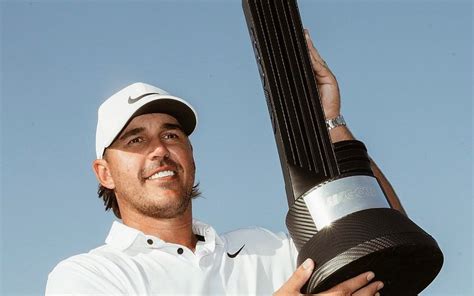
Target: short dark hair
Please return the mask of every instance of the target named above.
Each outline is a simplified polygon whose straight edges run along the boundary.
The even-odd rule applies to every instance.
[[[98,197],[103,199],[105,207],[105,211],[112,209],[113,212],[117,218],[121,219],[121,215],[119,207],[114,190],[106,188],[100,184],[99,183],[98,192]],[[197,183],[197,184],[193,186],[190,194],[191,198],[195,198],[201,195],[201,193],[199,190],[199,183]]]

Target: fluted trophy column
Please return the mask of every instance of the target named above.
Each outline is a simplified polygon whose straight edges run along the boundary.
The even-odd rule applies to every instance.
[[[435,278],[442,266],[443,256],[435,240],[403,214],[391,208],[370,167],[370,162],[365,145],[359,141],[352,140],[331,144],[308,52],[296,0],[243,0],[243,7],[264,90],[274,132],[284,178],[289,210],[285,221],[289,232],[299,252],[298,265],[308,258],[315,260],[316,267],[310,279],[303,288],[302,293],[317,293],[328,289],[335,285],[366,271],[374,271],[376,279],[384,282],[383,295],[417,295]]]

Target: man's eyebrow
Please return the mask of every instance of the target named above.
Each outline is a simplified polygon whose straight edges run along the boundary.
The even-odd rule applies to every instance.
[[[136,135],[144,131],[146,129],[142,127],[138,127],[133,129],[132,129],[126,132],[119,137],[119,140],[122,140],[134,135]]]
[[[184,132],[184,131],[181,125],[180,124],[170,123],[164,123],[162,126],[162,128],[168,130],[177,129]]]
[[[121,140],[125,139],[131,136],[139,134],[145,131],[145,128],[143,127],[138,127],[128,131],[121,135],[118,139]],[[171,130],[175,129],[185,132],[180,124],[170,123],[164,123],[162,126],[163,129],[167,130]]]

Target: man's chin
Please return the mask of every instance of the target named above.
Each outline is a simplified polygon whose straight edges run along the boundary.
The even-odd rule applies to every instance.
[[[155,190],[154,191],[148,194],[148,199],[150,202],[157,201],[163,202],[170,201],[185,199],[185,195],[186,195],[182,190],[169,188],[165,189]]]
[[[177,218],[184,215],[190,204],[190,199],[184,200],[178,203],[168,203],[165,205],[152,205],[146,206],[140,209],[140,212],[146,216],[159,219],[166,219]]]
[[[154,194],[148,195],[148,198],[144,199],[142,204],[139,210],[143,214],[150,217],[159,218],[175,218],[185,213],[191,202],[191,197],[187,194],[183,193],[179,191],[169,189],[167,190],[162,190]]]

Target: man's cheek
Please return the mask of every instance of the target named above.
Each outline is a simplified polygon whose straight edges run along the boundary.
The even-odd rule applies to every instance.
[[[117,172],[120,172],[120,177],[127,177],[129,178],[135,176],[140,177],[140,171],[135,163],[136,162],[131,161],[131,159],[127,157],[123,157],[120,161],[120,165],[119,165],[115,168]]]

